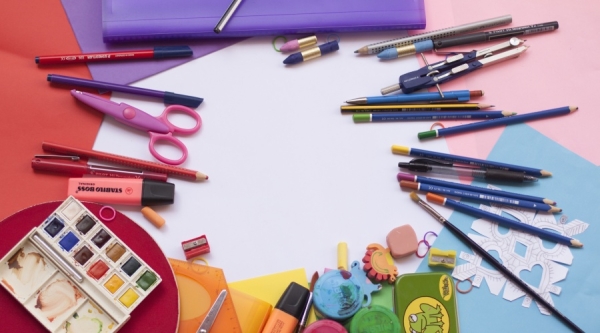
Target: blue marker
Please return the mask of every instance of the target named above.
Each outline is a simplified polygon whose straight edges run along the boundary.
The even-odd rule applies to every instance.
[[[305,51],[294,53],[289,56],[282,62],[287,65],[291,65],[299,63],[322,56],[323,55],[339,50],[339,45],[337,41],[332,41],[314,47],[309,49]]]
[[[390,48],[385,50],[381,52],[377,55],[378,58],[386,60],[399,58],[405,56],[432,50],[434,45],[432,40],[421,41],[410,45],[403,46],[395,48]]]
[[[360,105],[399,103],[427,102],[440,101],[448,101],[467,102],[472,98],[484,96],[484,92],[480,90],[471,91],[467,90],[458,90],[456,91],[452,91],[444,92],[444,96],[436,92],[405,94],[386,96],[364,97],[348,100],[345,102],[349,104]]]

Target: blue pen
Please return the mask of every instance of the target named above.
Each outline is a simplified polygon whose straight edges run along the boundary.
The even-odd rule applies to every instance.
[[[443,96],[437,92],[418,93],[410,94],[403,94],[388,96],[384,96],[364,97],[347,100],[346,103],[356,105],[384,104],[393,103],[431,102],[440,101],[453,101],[464,102],[468,101],[472,98],[480,97],[484,95],[483,90],[468,91],[470,90],[459,90],[455,91],[445,91]]]
[[[437,120],[449,120],[472,119],[491,119],[512,116],[517,113],[506,111],[435,111],[421,111],[419,112],[408,112],[386,113],[357,113],[353,114],[353,119],[355,123],[368,122],[379,122],[402,121]]]
[[[305,51],[294,53],[289,56],[282,62],[287,65],[291,65],[299,63],[322,56],[323,55],[339,50],[339,45],[337,41],[332,41],[314,47],[309,49]]]

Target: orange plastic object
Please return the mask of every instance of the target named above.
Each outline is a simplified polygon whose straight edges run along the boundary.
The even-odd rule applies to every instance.
[[[404,225],[393,229],[390,231],[386,238],[387,245],[390,250],[390,253],[393,258],[399,258],[407,256],[412,254],[416,252],[418,247],[416,234],[413,228],[409,225]]]
[[[143,207],[141,210],[142,215],[157,228],[161,228],[165,223],[165,222],[164,218],[163,218],[151,208],[149,207]]]
[[[228,286],[223,272],[221,269],[204,265],[201,265],[169,258],[169,262],[173,269],[179,290],[180,302],[180,313],[178,333],[196,333],[198,329],[221,290],[225,289],[228,293],[222,306],[216,320],[211,329],[211,332],[219,332],[242,333]]]
[[[393,261],[390,255],[390,250],[378,244],[371,244],[367,246],[367,251],[362,260],[364,264],[363,269],[367,274],[370,279],[377,282],[381,282],[387,280],[391,283],[395,281],[398,274],[397,268],[393,263]]]

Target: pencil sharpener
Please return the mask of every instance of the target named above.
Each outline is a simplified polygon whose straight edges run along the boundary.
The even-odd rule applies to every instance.
[[[205,235],[182,242],[182,248],[184,252],[186,259],[189,260],[200,255],[205,254],[210,252],[210,247],[207,239]]]
[[[456,250],[449,250],[445,251],[435,248],[430,248],[429,252],[428,263],[429,266],[440,266],[452,269],[456,266]]]

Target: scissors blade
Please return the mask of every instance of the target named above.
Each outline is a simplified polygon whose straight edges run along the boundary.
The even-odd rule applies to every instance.
[[[196,333],[209,333],[210,329],[214,323],[227,295],[227,290],[223,289],[220,293],[210,309],[202,323]]]

